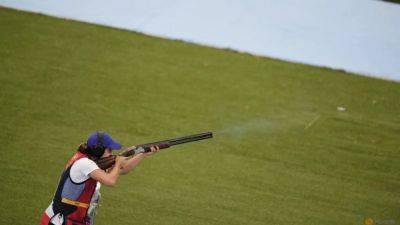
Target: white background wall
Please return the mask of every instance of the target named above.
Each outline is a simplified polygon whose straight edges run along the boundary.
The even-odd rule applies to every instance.
[[[167,1],[157,0],[84,0],[0,0],[0,5],[29,11],[121,28],[138,31],[157,36],[184,40],[196,43],[219,47],[226,47],[255,54],[309,64],[342,69],[360,74],[369,75],[400,81],[400,5],[374,0],[245,0],[171,0]]]

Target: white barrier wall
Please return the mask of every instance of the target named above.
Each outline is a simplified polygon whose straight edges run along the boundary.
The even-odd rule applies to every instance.
[[[374,0],[245,0],[205,0],[201,1],[189,0],[171,0],[167,1],[155,0],[118,0],[114,1],[104,0],[0,0],[0,5],[35,12],[115,27],[138,31],[157,36],[183,40],[218,47],[230,48],[251,53],[297,62],[347,70],[356,73],[400,81],[400,5]]]

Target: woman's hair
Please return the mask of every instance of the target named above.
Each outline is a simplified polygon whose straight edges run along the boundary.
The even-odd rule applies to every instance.
[[[97,159],[101,157],[104,153],[105,149],[91,148],[90,149],[87,145],[87,143],[81,143],[78,147],[78,151],[91,157],[92,158]]]

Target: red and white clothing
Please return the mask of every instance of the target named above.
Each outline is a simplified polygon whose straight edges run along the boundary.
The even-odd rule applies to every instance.
[[[48,225],[50,221],[53,225],[68,225],[72,224],[85,225],[91,224],[93,221],[89,214],[93,211],[93,206],[96,206],[100,197],[99,191],[101,186],[99,182],[96,181],[89,176],[90,173],[99,168],[96,163],[84,154],[77,152],[69,161],[62,175],[52,203],[48,207],[43,214],[40,225]]]

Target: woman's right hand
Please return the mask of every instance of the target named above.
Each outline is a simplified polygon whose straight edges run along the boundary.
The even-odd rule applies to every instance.
[[[121,168],[124,167],[127,157],[120,156],[116,156],[115,161],[115,163],[113,167],[107,170],[107,172],[101,169],[96,169],[89,174],[91,178],[103,184],[110,186],[115,186],[116,184],[121,171]]]
[[[116,156],[115,161],[115,166],[117,166],[121,168],[121,166],[122,168],[125,161],[126,161],[127,157],[121,156]]]

